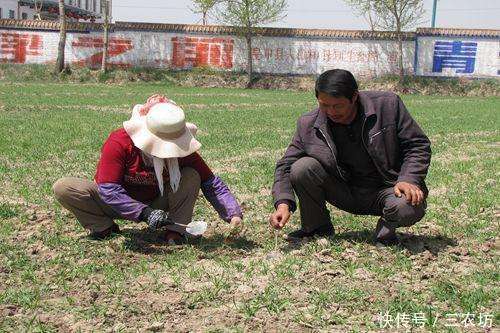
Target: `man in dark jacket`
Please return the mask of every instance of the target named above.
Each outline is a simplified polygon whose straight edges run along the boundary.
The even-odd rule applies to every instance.
[[[277,162],[273,190],[274,203],[276,211],[270,217],[271,226],[278,229],[283,227],[296,207],[294,191],[298,197],[301,215],[301,229],[289,234],[289,238],[300,239],[305,237],[333,235],[334,231],[326,204],[328,202],[340,209],[355,214],[380,216],[375,231],[375,240],[388,246],[397,243],[396,228],[411,226],[424,216],[428,191],[424,181],[429,167],[431,155],[430,141],[410,115],[399,96],[390,92],[359,91],[355,78],[347,70],[335,69],[324,72],[317,80],[315,90],[319,107],[299,118],[296,132],[282,159]]]

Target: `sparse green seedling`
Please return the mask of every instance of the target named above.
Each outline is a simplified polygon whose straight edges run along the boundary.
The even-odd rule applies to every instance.
[[[163,326],[164,331],[324,331],[380,331],[379,313],[387,313],[394,319],[405,314],[423,321],[425,327],[419,328],[416,320],[408,330],[446,332],[446,313],[475,313],[475,328],[482,331],[480,319],[498,329],[499,276],[498,271],[498,186],[500,102],[498,97],[472,97],[403,95],[404,102],[432,141],[433,158],[427,180],[430,190],[426,217],[414,227],[400,230],[405,241],[401,247],[377,248],[370,240],[377,218],[345,214],[329,205],[336,235],[327,241],[294,244],[283,241],[280,234],[270,234],[267,219],[273,204],[270,191],[276,161],[282,155],[294,132],[298,116],[315,107],[314,95],[309,92],[259,90],[183,88],[161,83],[127,83],[121,84],[0,82],[0,320],[0,331],[145,331]],[[118,221],[123,234],[102,242],[88,240],[85,230],[53,199],[52,184],[63,175],[93,179],[101,147],[108,134],[130,116],[132,106],[156,92],[164,93],[185,108],[187,119],[199,127],[198,137],[203,146],[200,153],[215,172],[228,184],[244,207],[246,233],[230,242],[224,242],[224,235],[212,227],[219,218],[208,202],[200,196],[195,209],[195,220],[205,220],[210,226],[201,241],[178,247],[167,247],[157,233],[146,231],[141,224]],[[282,234],[299,228],[300,212],[295,212]],[[270,252],[280,253],[278,260],[265,259]]]

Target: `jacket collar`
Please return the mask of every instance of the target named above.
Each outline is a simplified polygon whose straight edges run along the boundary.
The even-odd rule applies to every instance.
[[[317,115],[314,125],[314,128],[322,129],[326,129],[327,123],[327,115],[323,112],[320,111],[319,108],[316,109]]]
[[[376,112],[375,107],[371,99],[363,92],[359,92],[358,102],[361,106],[365,114],[366,118],[368,118],[373,115],[376,115]]]

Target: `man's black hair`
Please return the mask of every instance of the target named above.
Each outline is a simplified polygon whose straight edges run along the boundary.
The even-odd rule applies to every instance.
[[[316,81],[315,88],[315,93],[317,98],[320,92],[325,93],[333,97],[343,97],[348,98],[351,102],[354,95],[358,90],[358,85],[352,73],[346,70],[340,69],[334,69],[323,72]]]

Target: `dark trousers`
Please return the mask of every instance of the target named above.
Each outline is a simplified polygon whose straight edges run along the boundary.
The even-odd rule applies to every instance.
[[[290,177],[294,190],[298,197],[301,217],[302,230],[310,232],[320,227],[331,223],[330,214],[326,206],[327,202],[342,210],[359,215],[372,215],[384,217],[386,226],[392,228],[405,227],[410,226],[421,220],[425,214],[426,202],[413,206],[407,202],[405,196],[396,197],[392,186],[379,188],[362,188],[350,186],[346,183],[328,174],[317,160],[311,157],[303,157],[292,164]]]

